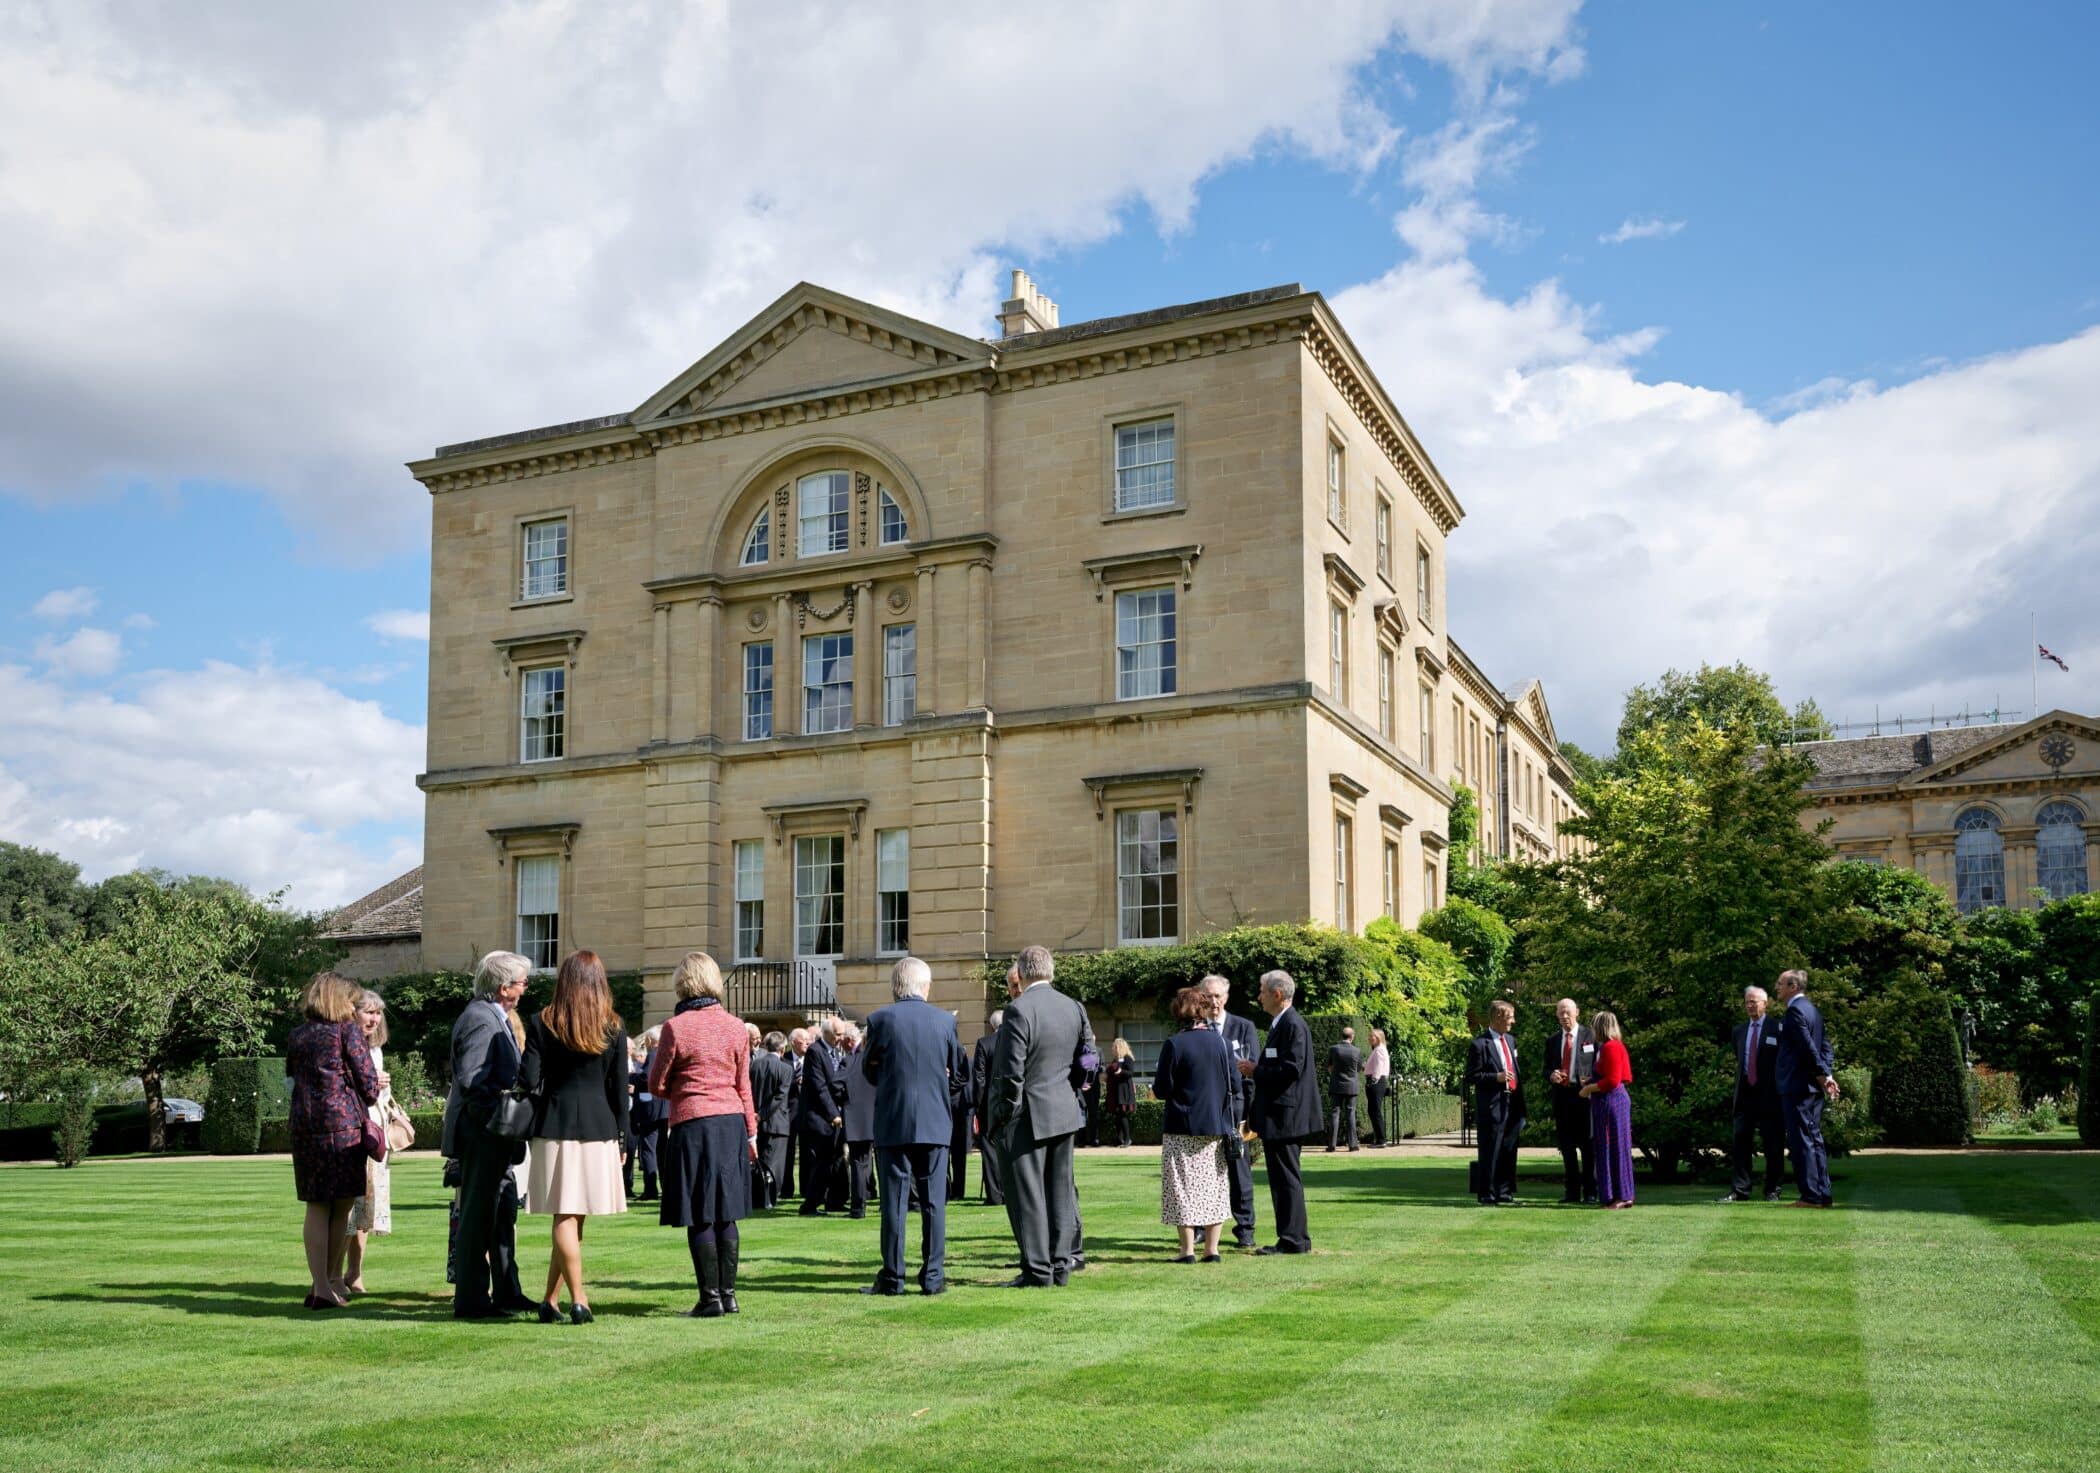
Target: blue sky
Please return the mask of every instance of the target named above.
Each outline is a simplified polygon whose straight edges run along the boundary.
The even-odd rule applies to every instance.
[[[1747,658],[1840,716],[2026,700],[2028,611],[2074,666],[2042,703],[2100,709],[2100,644],[2079,591],[2100,541],[2093,397],[2100,384],[2100,112],[2087,100],[2100,11],[2064,3],[1976,12],[1953,6],[1490,6],[1428,1],[1340,7],[1313,29],[1264,7],[1069,11],[1035,22],[784,6],[724,23],[640,10],[608,39],[585,8],[375,6],[368,16],[295,17],[259,5],[133,22],[95,5],[35,7],[0,22],[0,132],[40,142],[0,160],[0,233],[17,259],[0,301],[0,535],[22,554],[0,610],[0,698],[18,711],[17,741],[0,745],[0,836],[58,848],[96,873],[138,862],[217,870],[320,906],[377,884],[418,851],[428,501],[399,465],[444,441],[631,407],[799,276],[984,333],[1009,264],[1029,267],[1070,321],[1294,280],[1327,292],[1470,511],[1450,550],[1454,630],[1505,684],[1542,676],[1565,736],[1606,746],[1624,687],[1675,664]],[[794,86],[822,93],[805,117],[766,104]],[[185,708],[197,691],[224,719],[200,735]],[[998,61],[1020,47],[1035,74],[1015,88]],[[1181,64],[1163,81],[1147,58],[1170,45]]]

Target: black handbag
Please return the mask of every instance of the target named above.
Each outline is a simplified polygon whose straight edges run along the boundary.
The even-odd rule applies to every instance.
[[[517,1143],[527,1142],[535,1136],[538,1114],[533,1097],[515,1088],[499,1095],[487,1122],[488,1131],[500,1138]]]

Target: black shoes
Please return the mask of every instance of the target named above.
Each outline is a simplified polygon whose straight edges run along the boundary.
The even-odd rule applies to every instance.
[[[511,1322],[515,1317],[514,1312],[506,1308],[495,1306],[487,1306],[476,1309],[455,1309],[454,1318],[461,1321],[484,1322]]]
[[[1746,1193],[1742,1193],[1731,1191],[1718,1200],[1719,1204],[1736,1203],[1751,1201],[1751,1197]]]
[[[594,1315],[588,1305],[571,1304],[569,1317],[572,1324],[579,1325],[594,1323]]]
[[[1190,1253],[1175,1257],[1172,1261],[1177,1264],[1193,1264],[1197,1262],[1196,1254]]]
[[[1203,1255],[1200,1261],[1207,1264],[1214,1263],[1218,1263],[1222,1261],[1220,1253],[1215,1252],[1211,1252]]]
[[[1020,1289],[1029,1289],[1051,1287],[1051,1283],[1040,1282],[1029,1279],[1024,1273],[1002,1283],[1000,1287]]]
[[[545,1324],[556,1324],[561,1322],[563,1317],[556,1304],[550,1301],[543,1301],[537,1307],[537,1316],[540,1323]]]
[[[922,1283],[920,1289],[920,1293],[925,1296],[938,1296],[946,1293],[948,1287],[945,1281],[929,1286]]]
[[[344,1308],[348,1306],[329,1299],[309,1294],[303,1299],[303,1307],[309,1310],[330,1310]]]
[[[1781,1193],[1776,1190],[1765,1192],[1764,1197],[1764,1201],[1775,1203],[1781,1200]]]
[[[733,1315],[740,1313],[740,1305],[733,1289],[725,1289],[720,1292],[719,1298],[724,1314]]]
[[[859,1291],[862,1295],[868,1295],[886,1297],[901,1297],[904,1292],[902,1287],[877,1283],[862,1286]]]
[[[688,1311],[688,1317],[696,1318],[713,1318],[723,1316],[726,1312],[720,1291],[704,1291],[692,1310]]]
[[[1285,1246],[1280,1244],[1263,1245],[1255,1250],[1257,1256],[1290,1256],[1298,1254],[1305,1250]]]

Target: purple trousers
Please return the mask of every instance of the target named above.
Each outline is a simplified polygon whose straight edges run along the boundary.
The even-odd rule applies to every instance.
[[[1627,1088],[1622,1086],[1592,1096],[1590,1100],[1594,1163],[1599,1201],[1604,1204],[1634,1199],[1630,1120],[1630,1102]]]

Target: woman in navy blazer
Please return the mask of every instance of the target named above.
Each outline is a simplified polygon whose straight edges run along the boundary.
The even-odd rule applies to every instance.
[[[1174,999],[1171,1013],[1185,1027],[1163,1043],[1152,1091],[1165,1104],[1162,1145],[1162,1222],[1177,1228],[1181,1252],[1176,1263],[1195,1263],[1195,1229],[1204,1230],[1204,1263],[1218,1262],[1221,1227],[1231,1210],[1225,1142],[1237,1133],[1230,1104],[1238,1090],[1238,1076],[1221,1036],[1209,1025],[1207,1001],[1199,988],[1183,988]]]

